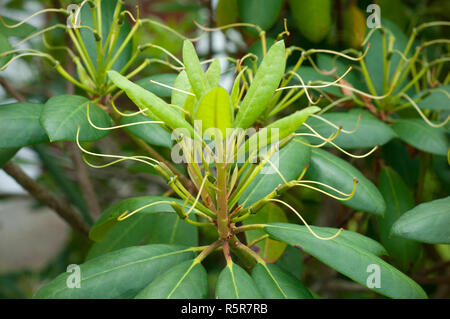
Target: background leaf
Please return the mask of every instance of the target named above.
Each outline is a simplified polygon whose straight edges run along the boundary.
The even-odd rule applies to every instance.
[[[247,272],[235,263],[229,263],[220,273],[217,281],[215,294],[217,299],[261,299],[262,296],[253,280]]]
[[[163,146],[168,148],[172,147],[173,143],[170,132],[158,124],[148,123],[150,124],[143,124],[126,127],[124,129],[128,131],[135,136],[143,140],[151,145]],[[122,117],[120,121],[122,125],[123,124],[135,123],[147,121],[153,121],[149,116],[139,114],[131,117]]]
[[[445,198],[435,200],[421,204],[403,214],[394,224],[391,230],[391,234],[405,238],[427,243],[435,243],[450,244],[450,196]]]

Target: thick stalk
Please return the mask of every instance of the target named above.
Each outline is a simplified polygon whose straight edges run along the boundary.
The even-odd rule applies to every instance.
[[[217,222],[218,232],[221,239],[227,240],[230,236],[228,213],[227,187],[227,180],[226,163],[217,163],[217,182],[219,190],[217,192],[217,207],[218,205],[217,214]]]

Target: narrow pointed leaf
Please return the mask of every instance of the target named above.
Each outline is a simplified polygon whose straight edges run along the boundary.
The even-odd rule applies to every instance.
[[[193,44],[189,40],[185,40],[183,44],[183,60],[185,67],[186,73],[188,77],[189,81],[196,96],[199,100],[207,92],[210,87],[206,76],[203,70]]]
[[[238,127],[246,129],[252,125],[266,108],[280,82],[285,70],[285,47],[283,41],[278,41],[269,50],[263,60],[242,102],[239,110],[233,123],[234,127]]]
[[[211,88],[215,88],[219,86],[219,82],[221,73],[221,69],[220,60],[216,58],[217,59],[214,59],[205,73],[209,84],[210,89]]]

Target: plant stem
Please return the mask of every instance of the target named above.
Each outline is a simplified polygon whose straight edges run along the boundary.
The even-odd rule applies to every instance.
[[[227,187],[227,178],[226,163],[217,163],[217,182],[219,190],[217,192],[217,223],[218,231],[220,238],[226,240],[229,238],[230,234],[228,212]]]

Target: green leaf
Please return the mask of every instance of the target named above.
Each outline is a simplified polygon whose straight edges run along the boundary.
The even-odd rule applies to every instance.
[[[336,112],[326,113],[320,116],[338,126],[342,126],[343,130],[353,131],[360,115],[362,116],[356,131],[350,134],[342,132],[332,142],[345,149],[366,148],[371,148],[378,145],[379,146],[383,145],[396,136],[396,133],[387,125],[368,112],[359,110],[353,110],[349,112]],[[326,123],[316,118],[310,117],[306,122],[321,135],[327,137],[336,132],[337,130]],[[317,138],[312,137],[308,139],[315,144],[322,141]],[[305,129],[302,129],[301,132],[310,132]]]
[[[255,55],[257,59],[256,63],[258,67],[261,63],[264,57],[262,41],[259,39],[252,44],[248,50],[248,53],[251,53]],[[266,49],[272,47],[274,43],[275,45],[276,40],[272,38],[268,37],[267,36],[265,40],[266,42]],[[253,70],[253,60],[254,59],[250,58],[249,59],[245,59],[244,64],[246,66],[252,70]]]
[[[280,240],[290,244],[300,246],[305,251],[334,269],[366,287],[369,281],[369,276],[374,273],[367,266],[376,265],[380,268],[380,283],[379,287],[369,288],[380,294],[393,298],[427,298],[426,294],[420,286],[404,274],[364,248],[361,242],[347,237],[345,233],[349,234],[352,232],[345,231],[336,238],[332,240],[321,240],[314,237],[305,226],[278,223],[267,225],[265,229],[274,239]],[[317,227],[311,227],[319,236],[328,236],[335,233],[337,229]],[[368,237],[365,241],[371,241]],[[359,235],[360,239],[365,236]]]
[[[184,261],[193,258],[193,253],[185,248],[180,246],[160,245],[146,245],[148,246],[131,247],[112,252],[86,262],[80,266],[80,288],[72,289],[68,287],[67,282],[71,282],[71,276],[75,275],[69,271],[61,274],[38,291],[34,297],[42,299],[53,298],[87,298],[91,299],[100,298],[104,299],[127,298],[132,298],[141,290],[167,269]]]
[[[207,297],[208,289],[207,274],[205,269],[201,264],[195,260],[188,260],[171,268],[158,277],[140,292],[136,297],[138,299],[202,299]]]
[[[193,44],[189,40],[185,40],[183,44],[183,61],[185,65],[185,70],[189,80],[191,86],[197,98],[200,99],[203,95],[207,93],[210,87],[206,76],[203,70]]]
[[[324,39],[330,31],[332,23],[331,13],[332,5],[331,0],[300,1],[294,0],[289,0],[289,5],[297,27],[304,37],[312,42],[317,43]]]
[[[216,128],[220,130],[223,139],[226,137],[226,129],[232,127],[232,110],[230,98],[226,90],[220,87],[212,89],[201,98],[195,113],[195,119],[201,121],[203,132],[207,130]]]
[[[15,154],[19,151],[20,148],[3,148],[5,149],[0,149],[0,169],[5,164],[12,158],[13,158]]]
[[[173,144],[173,141],[169,132],[158,124],[148,123],[150,124],[145,124],[130,126],[123,128],[135,136],[143,140],[149,144],[171,148]],[[130,117],[122,117],[120,121],[122,125],[123,124],[127,124],[148,121],[153,121],[150,117],[140,114]]]
[[[263,60],[242,102],[233,124],[234,127],[239,127],[245,129],[249,127],[253,124],[266,108],[280,82],[285,70],[285,47],[283,41],[278,41],[269,50]]]
[[[267,299],[313,299],[308,289],[295,277],[275,264],[263,264],[259,263],[252,269],[252,277],[264,298]]]
[[[185,129],[192,135],[194,134],[192,126],[174,109],[160,98],[136,84],[133,83],[115,71],[107,71],[108,75],[115,85],[116,85],[125,92],[130,99],[141,109],[147,109],[146,113],[151,119],[163,121],[173,129]]]
[[[394,224],[391,229],[391,234],[397,236],[422,242],[433,244],[450,244],[450,196],[447,197],[420,204],[402,215]]]
[[[3,35],[0,31],[0,54],[12,50],[12,47],[5,35]],[[0,70],[5,65],[12,59],[13,55],[11,54],[7,55],[9,56],[3,56],[5,57],[0,56]]]
[[[177,77],[177,73],[166,73],[164,74],[158,74],[151,76],[143,78],[135,83],[139,85],[145,89],[151,92],[157,96],[162,98],[166,98],[171,97],[172,93],[172,89],[150,82],[151,80],[173,87]]]
[[[217,58],[213,60],[213,61],[210,65],[205,73],[207,79],[210,87],[215,88],[219,86],[219,82],[221,73],[221,69],[220,60]]]
[[[115,225],[119,223],[117,219],[118,217],[127,211],[130,213],[135,210],[150,204],[161,201],[172,201],[183,204],[183,202],[175,198],[160,196],[143,196],[141,197],[136,197],[127,199],[114,204],[104,211],[91,228],[89,236],[93,241],[100,241]],[[150,213],[171,212],[175,212],[170,204],[166,203],[161,203],[145,208],[138,213],[120,222],[120,224],[131,221],[137,217]]]
[[[420,244],[409,240],[396,237],[390,237],[390,230],[395,221],[406,211],[414,207],[414,199],[410,191],[401,178],[391,167],[383,167],[379,176],[378,187],[385,200],[386,208],[384,216],[377,218],[380,234],[381,242],[388,252],[390,257],[401,269],[409,270],[418,258],[420,251]]]
[[[310,158],[310,148],[294,141],[290,142],[276,154],[272,156],[271,160],[273,163],[278,155],[278,169],[287,181],[290,181],[298,178],[308,163]],[[239,200],[239,204],[244,204],[248,207],[272,192],[277,186],[284,183],[281,177],[272,169],[271,174],[268,174],[259,173],[242,194]],[[270,171],[271,166],[268,162],[264,167],[267,173]]]
[[[240,20],[245,23],[248,23],[258,25],[261,29],[266,30],[270,29],[276,22],[283,6],[283,0],[238,0],[237,3],[239,14]],[[253,34],[257,35],[256,30],[252,29]]]
[[[48,138],[45,132],[42,128],[39,122],[39,118],[43,108],[43,104],[31,103],[11,103],[13,104],[0,105],[0,124],[2,137],[0,140],[0,148],[14,148],[47,142]]]
[[[217,299],[261,299],[262,296],[257,287],[254,281],[246,271],[236,264],[231,262],[220,272],[217,282],[216,287],[215,293]]]
[[[11,37],[24,38],[30,35],[34,32],[36,31],[36,27],[33,26],[27,23],[24,23],[17,27],[13,28],[9,28],[4,26],[3,23],[0,23],[0,34],[2,34],[6,37]],[[19,21],[14,19],[9,18],[1,15],[1,19],[8,25],[13,25],[19,23]]]
[[[421,119],[405,119],[396,121],[392,126],[393,129],[402,140],[414,147],[422,151],[438,155],[446,156],[450,145],[446,133],[446,129],[442,127],[440,128],[435,128],[430,126]]]
[[[283,210],[273,203],[267,203],[255,214],[244,220],[243,225],[258,224],[266,224],[272,222],[288,222],[287,218]],[[262,240],[255,245],[259,248],[259,255],[266,261],[272,263],[278,260],[283,253],[286,248],[286,244],[281,242],[275,241],[269,238]],[[262,230],[253,230],[245,233],[246,238],[248,243],[264,235],[266,233]]]
[[[45,104],[40,117],[40,123],[47,133],[51,141],[58,141],[62,140],[75,141],[77,133],[77,127],[80,126],[80,130],[79,141],[94,141],[102,138],[108,134],[108,130],[100,130],[93,127],[89,122],[87,116],[87,106],[89,102],[89,116],[92,123],[99,127],[110,127],[111,120],[105,111],[85,97],[74,95],[58,95],[49,99]]]
[[[311,152],[310,166],[306,173],[306,179],[320,182],[328,185],[348,194],[352,193],[353,183],[353,177],[358,180],[355,190],[354,196],[350,199],[345,201],[341,201],[341,203],[355,209],[379,215],[383,215],[386,206],[383,198],[373,183],[354,167],[345,161],[330,153],[321,149],[313,148]],[[327,192],[340,197],[344,197],[343,196],[325,187],[319,185],[317,187]]]
[[[415,95],[414,100],[420,97],[424,97],[416,104],[422,109],[435,110],[437,111],[442,110],[450,110],[449,96],[450,92],[450,85],[442,85],[430,90],[422,91]]]
[[[341,77],[348,69],[350,65],[348,62],[343,59],[337,59],[331,55],[327,54],[317,54],[317,64],[319,68],[324,71],[332,71],[335,67],[334,77],[333,79],[329,78],[332,82],[336,80],[336,78]],[[366,86],[362,82],[358,74],[352,71],[345,76],[344,80],[352,85],[356,89],[364,90]],[[327,88],[323,88],[324,90]]]

